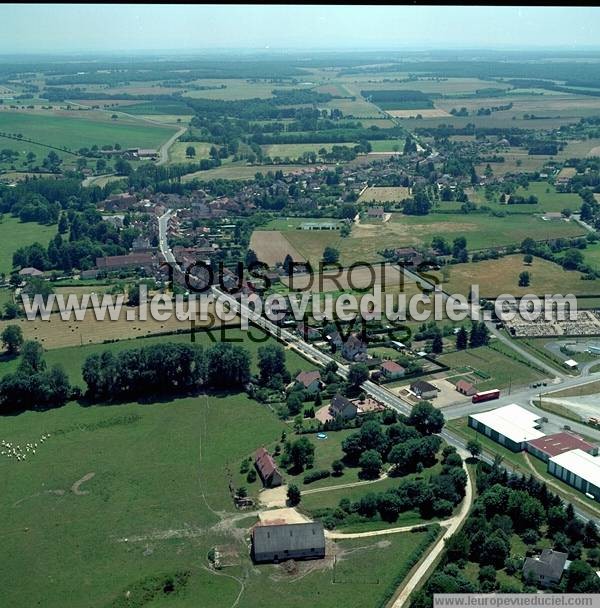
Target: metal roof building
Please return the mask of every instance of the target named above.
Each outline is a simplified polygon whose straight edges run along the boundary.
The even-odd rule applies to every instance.
[[[527,442],[527,451],[531,453],[542,460],[547,462],[549,458],[553,457],[572,450],[579,449],[595,456],[598,452],[598,448],[591,444],[575,433],[564,431]]]
[[[255,526],[252,535],[252,554],[255,562],[277,562],[292,559],[315,559],[325,557],[325,539],[323,525],[317,521],[310,523]]]
[[[527,442],[546,436],[539,429],[541,417],[514,403],[492,410],[477,414],[470,414],[468,420],[469,426],[489,437],[500,444],[516,452],[525,449]]]
[[[552,474],[566,483],[579,490],[594,497],[596,500],[600,500],[600,457],[592,455],[580,449],[575,449],[550,458],[548,462],[548,471]]]

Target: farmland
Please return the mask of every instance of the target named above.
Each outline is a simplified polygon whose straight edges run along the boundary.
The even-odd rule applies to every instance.
[[[133,147],[148,148],[157,147],[173,133],[173,128],[127,119],[111,120],[109,114],[95,113],[83,113],[76,115],[65,113],[61,115],[55,114],[41,114],[1,111],[0,116],[0,131],[11,134],[20,133],[24,137],[43,144],[74,150],[84,147],[99,146],[118,143],[124,148]]]
[[[441,236],[450,240],[461,235],[467,238],[468,248],[473,250],[486,247],[519,244],[527,237],[541,240],[545,239],[583,235],[586,231],[574,222],[547,222],[538,217],[530,216],[525,217],[510,215],[491,219],[489,215],[477,214],[470,215],[437,213],[425,216],[408,216],[393,212],[391,222],[372,224],[362,222],[352,227],[352,235],[343,239],[337,232],[325,231],[284,231],[283,236],[299,254],[314,263],[320,260],[325,246],[331,246],[339,249],[341,264],[348,265],[358,260],[365,261],[373,261],[381,259],[379,252],[386,248],[415,245],[429,245],[433,236]]]
[[[600,293],[600,280],[583,281],[579,272],[564,270],[555,263],[535,257],[533,262],[530,266],[523,263],[523,256],[517,255],[511,255],[495,260],[485,260],[473,263],[452,265],[445,268],[444,275],[439,277],[443,282],[444,290],[450,293],[460,293],[467,294],[471,285],[479,285],[479,292],[482,297],[494,297],[503,293],[510,293],[516,296],[534,293],[541,295],[548,293],[572,293],[576,295],[588,294],[592,295]],[[531,284],[527,287],[518,287],[519,274],[525,270],[531,274]]]

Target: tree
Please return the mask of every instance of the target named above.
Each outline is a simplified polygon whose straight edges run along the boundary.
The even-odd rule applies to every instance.
[[[342,475],[345,467],[342,461],[340,460],[335,460],[332,462],[331,469],[332,467],[333,476],[338,477]]]
[[[116,174],[122,176],[128,176],[132,174],[133,170],[131,164],[123,159],[120,158],[116,160],[114,167]]]
[[[352,365],[351,364],[348,374],[348,381],[353,388],[357,388],[364,382],[369,379],[369,370],[366,364],[362,363],[357,363]]]
[[[490,565],[498,569],[502,568],[506,559],[510,553],[510,547],[503,533],[497,530],[485,539],[481,547],[478,561],[482,565]]]
[[[300,391],[293,391],[289,393],[287,400],[287,407],[289,416],[294,416],[298,414],[302,409],[303,405],[302,392]]]
[[[467,443],[466,447],[467,449],[471,454],[473,458],[477,458],[481,453],[481,445],[478,441],[474,440],[469,440]]]
[[[295,484],[289,484],[287,491],[287,498],[289,505],[293,507],[298,505],[301,500],[301,492],[299,487]]]
[[[10,355],[16,355],[23,343],[23,336],[21,326],[10,324],[2,332],[1,337],[5,350]]]
[[[293,259],[290,254],[287,254],[284,260],[283,264],[283,268],[288,275],[292,274],[293,268],[293,263],[294,265]]]
[[[45,362],[43,358],[43,348],[37,341],[24,341],[21,350],[21,359],[19,365],[19,371],[23,373],[32,374],[44,371],[46,368]]]
[[[303,437],[293,442],[286,442],[285,449],[285,455],[288,461],[294,470],[302,471],[304,466],[311,465],[314,459],[314,446],[307,437]]]
[[[324,248],[322,259],[325,264],[333,264],[339,262],[339,251],[332,247],[328,246]]]
[[[441,411],[433,407],[431,403],[427,401],[423,401],[413,406],[408,421],[408,423],[416,428],[422,435],[429,435],[440,432],[444,425],[445,420]]]
[[[523,260],[524,263],[530,266],[533,261],[533,256],[530,254],[525,254]]]
[[[383,463],[381,456],[377,450],[371,449],[364,452],[359,459],[359,465],[361,468],[360,474],[363,479],[378,479]]]
[[[207,379],[209,383],[218,388],[228,389],[246,384],[250,377],[250,357],[248,351],[243,347],[224,342],[220,342],[215,344],[206,351],[207,365]]]
[[[462,326],[459,330],[456,335],[456,346],[457,350],[463,350],[467,348],[468,344],[468,333],[466,329]]]
[[[521,287],[528,287],[530,284],[530,274],[528,271],[524,271],[519,274],[518,286]]]
[[[583,262],[583,254],[577,249],[571,248],[566,251],[563,257],[562,261],[562,265],[564,269],[571,270],[576,270]]]
[[[186,151],[186,157],[188,158],[192,158],[196,156],[196,152],[195,147],[191,146],[187,146]]]
[[[68,231],[69,225],[68,219],[65,213],[62,213],[59,220],[58,225],[58,231],[60,234],[64,234]]]
[[[433,353],[437,354],[441,354],[443,351],[443,341],[441,333],[440,334],[439,332],[434,335],[431,348]]]
[[[286,368],[285,355],[284,349],[278,344],[261,346],[258,350],[258,363],[261,385],[269,385],[275,378],[286,383],[290,381],[290,375]]]

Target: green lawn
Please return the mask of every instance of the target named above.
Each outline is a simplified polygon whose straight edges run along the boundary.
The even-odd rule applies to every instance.
[[[283,159],[287,157],[291,159],[296,159],[300,157],[306,152],[314,152],[316,153],[323,148],[330,152],[334,145],[352,147],[357,144],[354,142],[344,142],[342,143],[310,143],[288,144],[272,144],[262,146],[264,154],[269,156],[272,158],[279,157]]]
[[[0,223],[0,243],[2,244],[0,250],[0,272],[9,274],[12,269],[12,257],[14,252],[19,248],[33,243],[37,241],[46,246],[55,235],[57,230],[56,225],[47,226],[32,222],[23,223],[17,218],[5,215]]]
[[[516,191],[516,195],[525,196],[535,195],[538,199],[538,205],[526,205],[522,206],[527,208],[534,207],[539,211],[552,212],[559,212],[566,208],[568,208],[575,212],[579,210],[582,200],[576,193],[561,193],[557,192],[554,186],[546,182],[531,182],[527,189],[520,188]],[[508,210],[519,210],[521,205],[508,206]]]

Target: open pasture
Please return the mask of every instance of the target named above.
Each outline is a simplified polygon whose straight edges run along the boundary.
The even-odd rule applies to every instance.
[[[600,280],[581,280],[581,272],[564,270],[555,263],[535,257],[531,265],[524,264],[522,255],[507,255],[496,260],[488,260],[447,266],[438,274],[446,292],[468,294],[471,285],[478,285],[480,297],[494,297],[506,292],[516,296],[534,293],[540,295],[556,293],[582,295],[600,294]],[[518,287],[519,274],[527,270],[532,275],[529,287]]]

